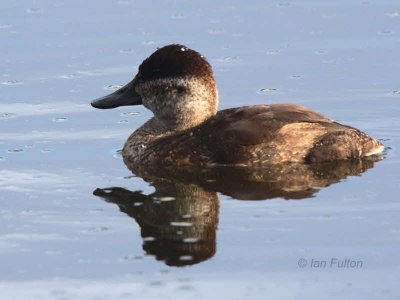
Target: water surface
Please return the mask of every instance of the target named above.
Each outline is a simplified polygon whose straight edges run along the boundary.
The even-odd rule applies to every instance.
[[[399,182],[400,108],[399,61],[400,7],[398,1],[252,1],[219,1],[215,3],[200,1],[153,1],[148,4],[136,1],[26,1],[3,1],[0,5],[0,202],[0,291],[3,299],[126,299],[135,297],[183,299],[200,298],[264,299],[272,297],[283,299],[307,298],[397,299],[400,264]],[[105,111],[94,110],[88,104],[90,100],[108,93],[131,79],[141,61],[158,47],[169,43],[182,43],[203,53],[213,66],[220,93],[220,108],[275,102],[291,102],[308,106],[338,121],[357,127],[382,141],[388,149],[384,161],[314,170],[305,169],[275,170],[267,185],[259,184],[258,178],[266,178],[266,174],[224,171],[193,177],[184,174],[161,184],[155,176],[134,176],[124,164],[118,152],[128,135],[152,115],[142,107],[128,107]]]

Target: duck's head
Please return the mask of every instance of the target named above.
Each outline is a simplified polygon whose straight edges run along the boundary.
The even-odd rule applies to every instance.
[[[156,119],[169,129],[185,129],[199,124],[216,113],[218,104],[218,94],[211,66],[201,54],[182,45],[166,45],[159,49],[142,62],[136,75],[133,80],[123,87],[111,94],[95,100],[91,103],[93,107],[103,109],[113,108],[121,106],[142,104],[153,112]]]

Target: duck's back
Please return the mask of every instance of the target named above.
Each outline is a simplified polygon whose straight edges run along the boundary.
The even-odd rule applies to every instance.
[[[157,163],[179,165],[200,165],[223,164],[258,166],[274,163],[293,162],[318,162],[362,157],[381,152],[384,146],[366,134],[354,128],[337,123],[325,117],[302,106],[291,104],[274,104],[272,105],[263,105],[247,106],[223,110],[199,126],[178,134],[174,134],[155,141],[151,147],[151,151],[158,154]]]
[[[246,164],[246,161],[251,161],[253,165],[269,163],[296,162],[318,162],[362,157],[381,151],[382,145],[377,141],[366,134],[354,128],[337,123],[325,117],[302,106],[291,104],[274,104],[272,105],[260,105],[238,108],[220,112],[228,116],[215,117],[226,122],[226,129],[216,132],[221,139],[220,158],[225,159],[226,163],[236,162]],[[236,144],[242,147],[234,146]]]

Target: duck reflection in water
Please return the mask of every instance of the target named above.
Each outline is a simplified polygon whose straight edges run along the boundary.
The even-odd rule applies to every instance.
[[[122,212],[135,219],[141,229],[141,235],[143,239],[143,250],[148,254],[154,255],[159,260],[163,260],[169,266],[181,266],[194,264],[205,260],[213,256],[216,250],[216,230],[218,221],[219,201],[216,193],[210,192],[194,184],[187,185],[182,183],[165,181],[161,180],[153,183],[156,190],[152,195],[144,195],[138,191],[132,192],[121,188],[97,189],[94,194],[103,198],[107,201],[117,204]]]
[[[125,159],[125,163],[132,172],[151,184],[155,189],[154,193],[146,195],[139,191],[130,191],[126,189],[117,187],[95,190],[93,194],[100,197],[108,202],[117,204],[120,210],[136,220],[140,227],[144,251],[171,266],[183,266],[197,264],[210,258],[216,253],[216,233],[218,221],[219,205],[218,193],[240,200],[262,200],[275,198],[290,199],[304,199],[312,197],[322,188],[338,182],[349,176],[357,176],[374,166],[380,157],[374,156],[361,159],[347,160],[314,164],[295,164],[291,163],[275,164],[261,168],[254,168],[222,166],[210,168],[173,168],[169,169],[141,168]]]

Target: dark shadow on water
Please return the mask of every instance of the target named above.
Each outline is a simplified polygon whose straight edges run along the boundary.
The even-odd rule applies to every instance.
[[[136,220],[140,227],[144,251],[171,266],[183,266],[197,264],[210,258],[216,253],[216,231],[218,222],[219,204],[218,192],[239,200],[263,200],[276,198],[289,199],[305,199],[313,197],[320,189],[339,182],[349,176],[358,176],[367,170],[373,167],[375,162],[379,161],[380,157],[371,157],[366,159],[341,161],[319,164],[285,164],[273,165],[263,168],[251,168],[222,166],[204,169],[145,169],[132,166],[129,162],[125,161],[128,168],[135,174],[151,184],[155,189],[154,193],[146,195],[139,191],[131,191],[118,187],[94,190],[94,195],[101,197],[106,201],[118,205],[120,210]]]

